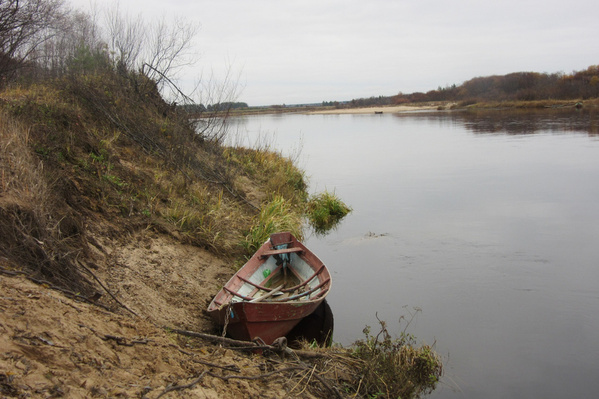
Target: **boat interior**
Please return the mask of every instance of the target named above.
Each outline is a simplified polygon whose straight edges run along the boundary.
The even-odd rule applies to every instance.
[[[229,283],[222,288],[228,294],[223,298],[215,299],[216,304],[221,307],[230,302],[246,301],[251,302],[272,302],[305,301],[317,299],[326,294],[328,290],[330,279],[328,275],[321,281],[320,275],[325,269],[324,264],[318,265],[316,271],[302,256],[305,250],[298,246],[293,246],[293,242],[285,237],[284,233],[271,236],[269,249],[262,251],[258,257],[257,263],[253,270],[247,274],[237,273]]]

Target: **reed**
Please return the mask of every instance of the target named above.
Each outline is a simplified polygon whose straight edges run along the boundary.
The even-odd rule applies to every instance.
[[[407,333],[407,329],[419,309],[415,309],[416,313],[411,313],[409,317],[401,316],[400,323],[406,322],[398,336],[392,336],[385,322],[379,319],[380,329],[377,333],[372,333],[369,326],[365,326],[363,338],[348,346],[333,345],[325,347],[320,346],[314,342],[301,341],[299,354],[314,363],[314,369],[340,391],[345,393],[344,397],[388,399],[405,398],[419,398],[433,391],[439,382],[443,372],[442,360],[432,346],[417,343],[414,335]]]

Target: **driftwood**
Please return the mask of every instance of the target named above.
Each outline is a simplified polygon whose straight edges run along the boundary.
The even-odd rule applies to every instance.
[[[273,376],[273,375],[296,371],[306,371],[311,373],[311,377],[315,378],[331,393],[338,399],[342,399],[343,398],[339,392],[328,384],[324,378],[313,372],[313,369],[302,366],[291,366],[255,376],[229,375],[222,376],[208,371],[204,371],[196,378],[187,384],[171,386],[168,387],[156,397],[157,399],[170,392],[180,390],[192,388],[202,380],[206,375],[226,381],[231,379],[252,380],[266,379]]]
[[[167,328],[167,330],[181,335],[198,338],[223,345],[232,350],[258,350],[271,351],[282,356],[289,354],[295,357],[296,361],[290,366],[255,376],[231,375],[227,375],[223,376],[207,371],[202,372],[199,376],[187,384],[167,387],[157,398],[162,396],[171,391],[191,388],[201,381],[206,375],[226,381],[230,379],[238,379],[253,380],[264,379],[274,376],[272,375],[296,371],[303,371],[310,374],[308,384],[312,378],[316,379],[334,398],[342,399],[342,396],[336,388],[328,383],[327,380],[315,372],[315,368],[307,365],[298,359],[299,357],[310,358],[326,358],[327,356],[314,351],[308,351],[292,350],[286,346],[287,342],[285,337],[278,338],[272,345],[267,345],[262,342],[253,342],[241,341],[219,336],[191,331],[171,328]]]
[[[257,343],[245,341],[241,341],[229,338],[203,333],[166,327],[163,327],[168,331],[176,333],[180,335],[204,339],[214,343],[225,344],[229,345],[233,347],[250,347],[256,349]],[[268,347],[264,349],[274,349],[274,347],[269,345],[260,345]]]
[[[308,359],[311,358],[327,358],[329,355],[314,351],[300,350],[293,350],[284,345],[278,340],[272,345],[268,345],[261,343],[237,340],[215,335],[166,327],[164,328],[180,335],[198,338],[222,345],[227,345],[227,348],[234,350],[267,350],[281,354],[288,354]]]

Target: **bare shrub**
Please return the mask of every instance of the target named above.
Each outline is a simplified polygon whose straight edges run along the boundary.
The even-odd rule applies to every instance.
[[[361,393],[368,397],[385,398],[418,398],[433,392],[443,372],[443,366],[440,356],[435,352],[433,347],[425,344],[417,345],[415,336],[405,332],[416,313],[413,312],[404,329],[398,337],[393,337],[388,331],[386,322],[379,320],[380,330],[376,335],[372,334],[369,325],[364,330],[365,338],[354,343],[353,348],[355,357],[363,362],[358,373],[360,377],[357,393]]]
[[[11,77],[26,60],[30,60],[31,56],[39,46],[51,37],[56,24],[64,15],[62,9],[62,0],[5,0],[0,2],[0,78]]]

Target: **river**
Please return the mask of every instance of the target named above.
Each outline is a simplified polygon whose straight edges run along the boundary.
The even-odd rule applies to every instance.
[[[305,171],[312,191],[332,190],[354,209],[336,230],[323,237],[310,233],[305,242],[328,266],[335,279],[328,300],[335,316],[335,341],[345,345],[363,337],[362,330],[367,325],[377,332],[378,318],[386,321],[390,332],[398,335],[405,327],[421,341],[433,345],[444,360],[444,377],[431,398],[595,397],[599,391],[599,200],[599,116],[588,111],[567,109],[554,111],[432,112],[374,115],[310,115],[288,114],[232,118],[237,143],[251,143],[258,139],[296,159]]]

